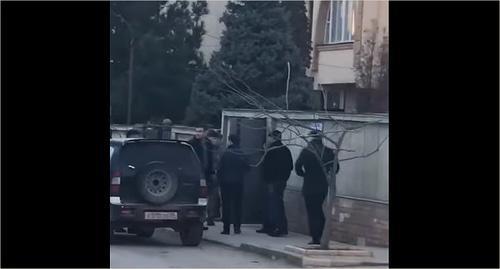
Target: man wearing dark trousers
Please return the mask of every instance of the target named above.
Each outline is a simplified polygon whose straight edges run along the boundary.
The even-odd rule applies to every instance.
[[[202,165],[203,173],[210,192],[214,189],[215,179],[214,156],[214,146],[212,142],[209,138],[209,134],[213,134],[214,132],[208,124],[201,129],[197,129],[197,133],[195,134],[194,138],[187,142],[193,147],[193,148],[198,157]],[[209,225],[213,222],[212,210],[207,210],[207,221]],[[211,206],[213,201],[209,201],[207,206]],[[209,227],[204,227],[205,231]],[[209,200],[211,198],[209,195]]]
[[[217,178],[219,179],[222,199],[222,210],[223,230],[220,234],[229,234],[230,230],[230,225],[232,222],[234,229],[234,233],[239,234],[241,233],[242,202],[244,183],[244,176],[249,169],[248,163],[239,145],[239,138],[235,135],[229,135],[229,141],[231,144],[224,153],[221,158],[217,172]]]
[[[207,215],[207,226],[215,226],[214,220],[220,217],[220,209],[221,205],[220,200],[219,183],[217,178],[215,175],[216,173],[214,169],[212,171],[213,177],[210,181],[210,183],[208,186],[208,192]],[[219,149],[222,137],[217,131],[210,129],[207,133],[207,137],[210,142],[208,145],[207,150],[210,151],[212,166],[214,168],[218,167],[218,163],[220,158]]]
[[[262,229],[256,231],[259,233],[267,233],[268,235],[277,237],[288,234],[288,227],[283,198],[285,189],[290,175],[293,168],[293,160],[290,150],[281,141],[281,131],[275,130],[269,135],[270,139],[270,143],[267,147],[263,163],[263,178],[266,184],[267,196],[267,203],[264,209],[264,220]]]
[[[322,207],[328,192],[328,182],[324,171],[329,172],[333,167],[335,155],[333,150],[323,145],[322,138],[318,131],[313,131],[309,134],[312,138],[307,147],[302,150],[295,164],[295,170],[298,175],[304,178],[302,192],[305,202],[310,232],[312,240],[309,244],[320,244],[320,242],[325,222],[325,218]],[[337,174],[339,169],[337,161]],[[324,165],[325,170],[322,169]]]

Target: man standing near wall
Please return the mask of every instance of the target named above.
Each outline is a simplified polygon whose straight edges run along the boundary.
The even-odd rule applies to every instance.
[[[312,138],[307,147],[302,150],[296,162],[295,167],[296,174],[304,178],[302,190],[306,206],[309,227],[312,240],[309,244],[320,244],[321,237],[324,229],[325,219],[322,206],[328,193],[328,184],[326,174],[333,168],[333,161],[335,157],[334,151],[330,148],[324,146],[321,135],[318,131],[310,131],[310,137]],[[326,165],[323,170],[323,166],[328,163],[332,163],[331,165]],[[337,165],[337,174],[339,169]]]
[[[284,192],[290,175],[293,168],[293,160],[290,150],[281,141],[282,132],[275,130],[269,135],[270,139],[270,143],[266,150],[266,152],[263,163],[263,178],[266,184],[267,196],[268,198],[266,207],[264,209],[264,220],[262,229],[256,231],[259,233],[267,233],[268,235],[276,237],[288,234],[288,227],[284,204]]]

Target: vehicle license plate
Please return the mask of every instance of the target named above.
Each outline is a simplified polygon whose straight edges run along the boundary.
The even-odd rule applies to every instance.
[[[145,212],[145,219],[148,220],[177,220],[177,212]]]

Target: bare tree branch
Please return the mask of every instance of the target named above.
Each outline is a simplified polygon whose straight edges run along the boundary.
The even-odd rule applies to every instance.
[[[121,22],[125,24],[129,31],[131,35],[131,39],[133,39],[133,35],[134,35],[132,26],[131,25],[122,15],[118,13],[113,10],[111,10],[112,14],[119,18],[121,21]]]
[[[374,154],[379,151],[384,142],[388,139],[388,136],[386,136],[379,144],[376,149],[371,152],[367,154],[351,157],[339,160],[340,161],[347,161],[359,158],[366,158]]]

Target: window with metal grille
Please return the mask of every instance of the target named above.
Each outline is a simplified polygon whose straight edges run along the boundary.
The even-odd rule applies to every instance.
[[[350,1],[343,0],[339,1],[330,1],[328,9],[327,16],[325,31],[325,43],[337,43],[348,42],[352,41],[353,33],[354,35],[355,9],[355,1]]]

